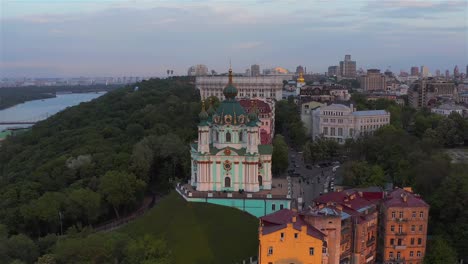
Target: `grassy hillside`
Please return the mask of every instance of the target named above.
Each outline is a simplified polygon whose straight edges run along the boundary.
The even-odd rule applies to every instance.
[[[184,264],[189,263],[233,263],[257,254],[258,244],[257,230],[259,221],[254,217],[237,209],[209,204],[199,203],[187,203],[177,192],[172,192],[166,197],[154,208],[144,216],[118,231],[125,233],[133,237],[141,237],[146,233],[166,240],[176,263]]]

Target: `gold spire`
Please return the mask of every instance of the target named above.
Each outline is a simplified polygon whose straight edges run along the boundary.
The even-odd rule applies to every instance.
[[[300,83],[305,83],[305,79],[304,79],[302,71],[301,73],[300,71],[299,76],[297,79],[297,82]]]
[[[233,81],[232,69],[230,66],[229,73],[229,84],[232,84],[233,83],[232,79]]]

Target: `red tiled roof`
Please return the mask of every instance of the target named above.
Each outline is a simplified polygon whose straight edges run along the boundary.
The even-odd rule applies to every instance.
[[[255,101],[256,105],[256,107],[260,112],[261,113],[270,113],[272,112],[271,108],[269,104],[262,100],[256,99],[240,99],[239,102],[240,104],[244,109],[249,114],[252,107],[252,102],[250,101]]]
[[[291,210],[287,209],[283,209],[274,213],[264,216],[260,218],[263,225],[262,230],[262,234],[264,235],[272,233],[282,229],[286,228],[288,223],[292,224],[293,228],[299,231],[303,227],[307,227],[307,234],[316,238],[323,240],[325,236],[324,234],[314,227],[308,224],[303,220],[301,215]],[[296,222],[292,222],[294,215],[296,218]]]
[[[384,205],[387,207],[429,207],[429,205],[423,200],[418,196],[412,193],[400,188],[397,188],[390,192],[384,200]],[[405,196],[406,194],[406,201],[404,201],[403,196]]]
[[[315,199],[315,202],[324,204],[330,202],[334,202],[338,204],[344,205],[352,209],[356,210],[373,205],[374,203],[367,199],[363,197],[361,197],[358,191],[351,189],[352,190],[347,190],[339,192],[332,192],[322,195]],[[354,196],[353,200],[350,196]]]

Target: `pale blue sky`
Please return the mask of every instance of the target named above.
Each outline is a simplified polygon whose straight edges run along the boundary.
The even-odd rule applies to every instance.
[[[329,65],[335,65],[347,54],[351,54],[361,68],[386,68],[390,66],[393,71],[408,70],[413,65],[427,65],[433,73],[436,69],[452,71],[456,64],[464,73],[468,58],[468,0],[450,1],[346,0],[246,0],[242,1],[188,0],[21,0],[0,0],[0,76],[28,76],[32,77],[59,76],[148,76],[163,75],[166,69],[173,69],[178,73],[185,73],[189,66],[201,63],[218,71],[225,71],[231,59],[235,71],[244,71],[250,64],[259,63],[262,68],[280,66],[293,70],[299,64],[307,67],[308,71],[324,72]]]

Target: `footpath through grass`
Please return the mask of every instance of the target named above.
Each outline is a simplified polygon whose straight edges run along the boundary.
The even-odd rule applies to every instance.
[[[174,191],[159,202],[155,207],[143,216],[118,231],[137,237],[149,234],[165,239],[174,257],[176,264],[205,264],[216,263],[228,264],[237,262],[257,254],[258,246],[258,219],[237,209],[205,203],[188,203]]]

